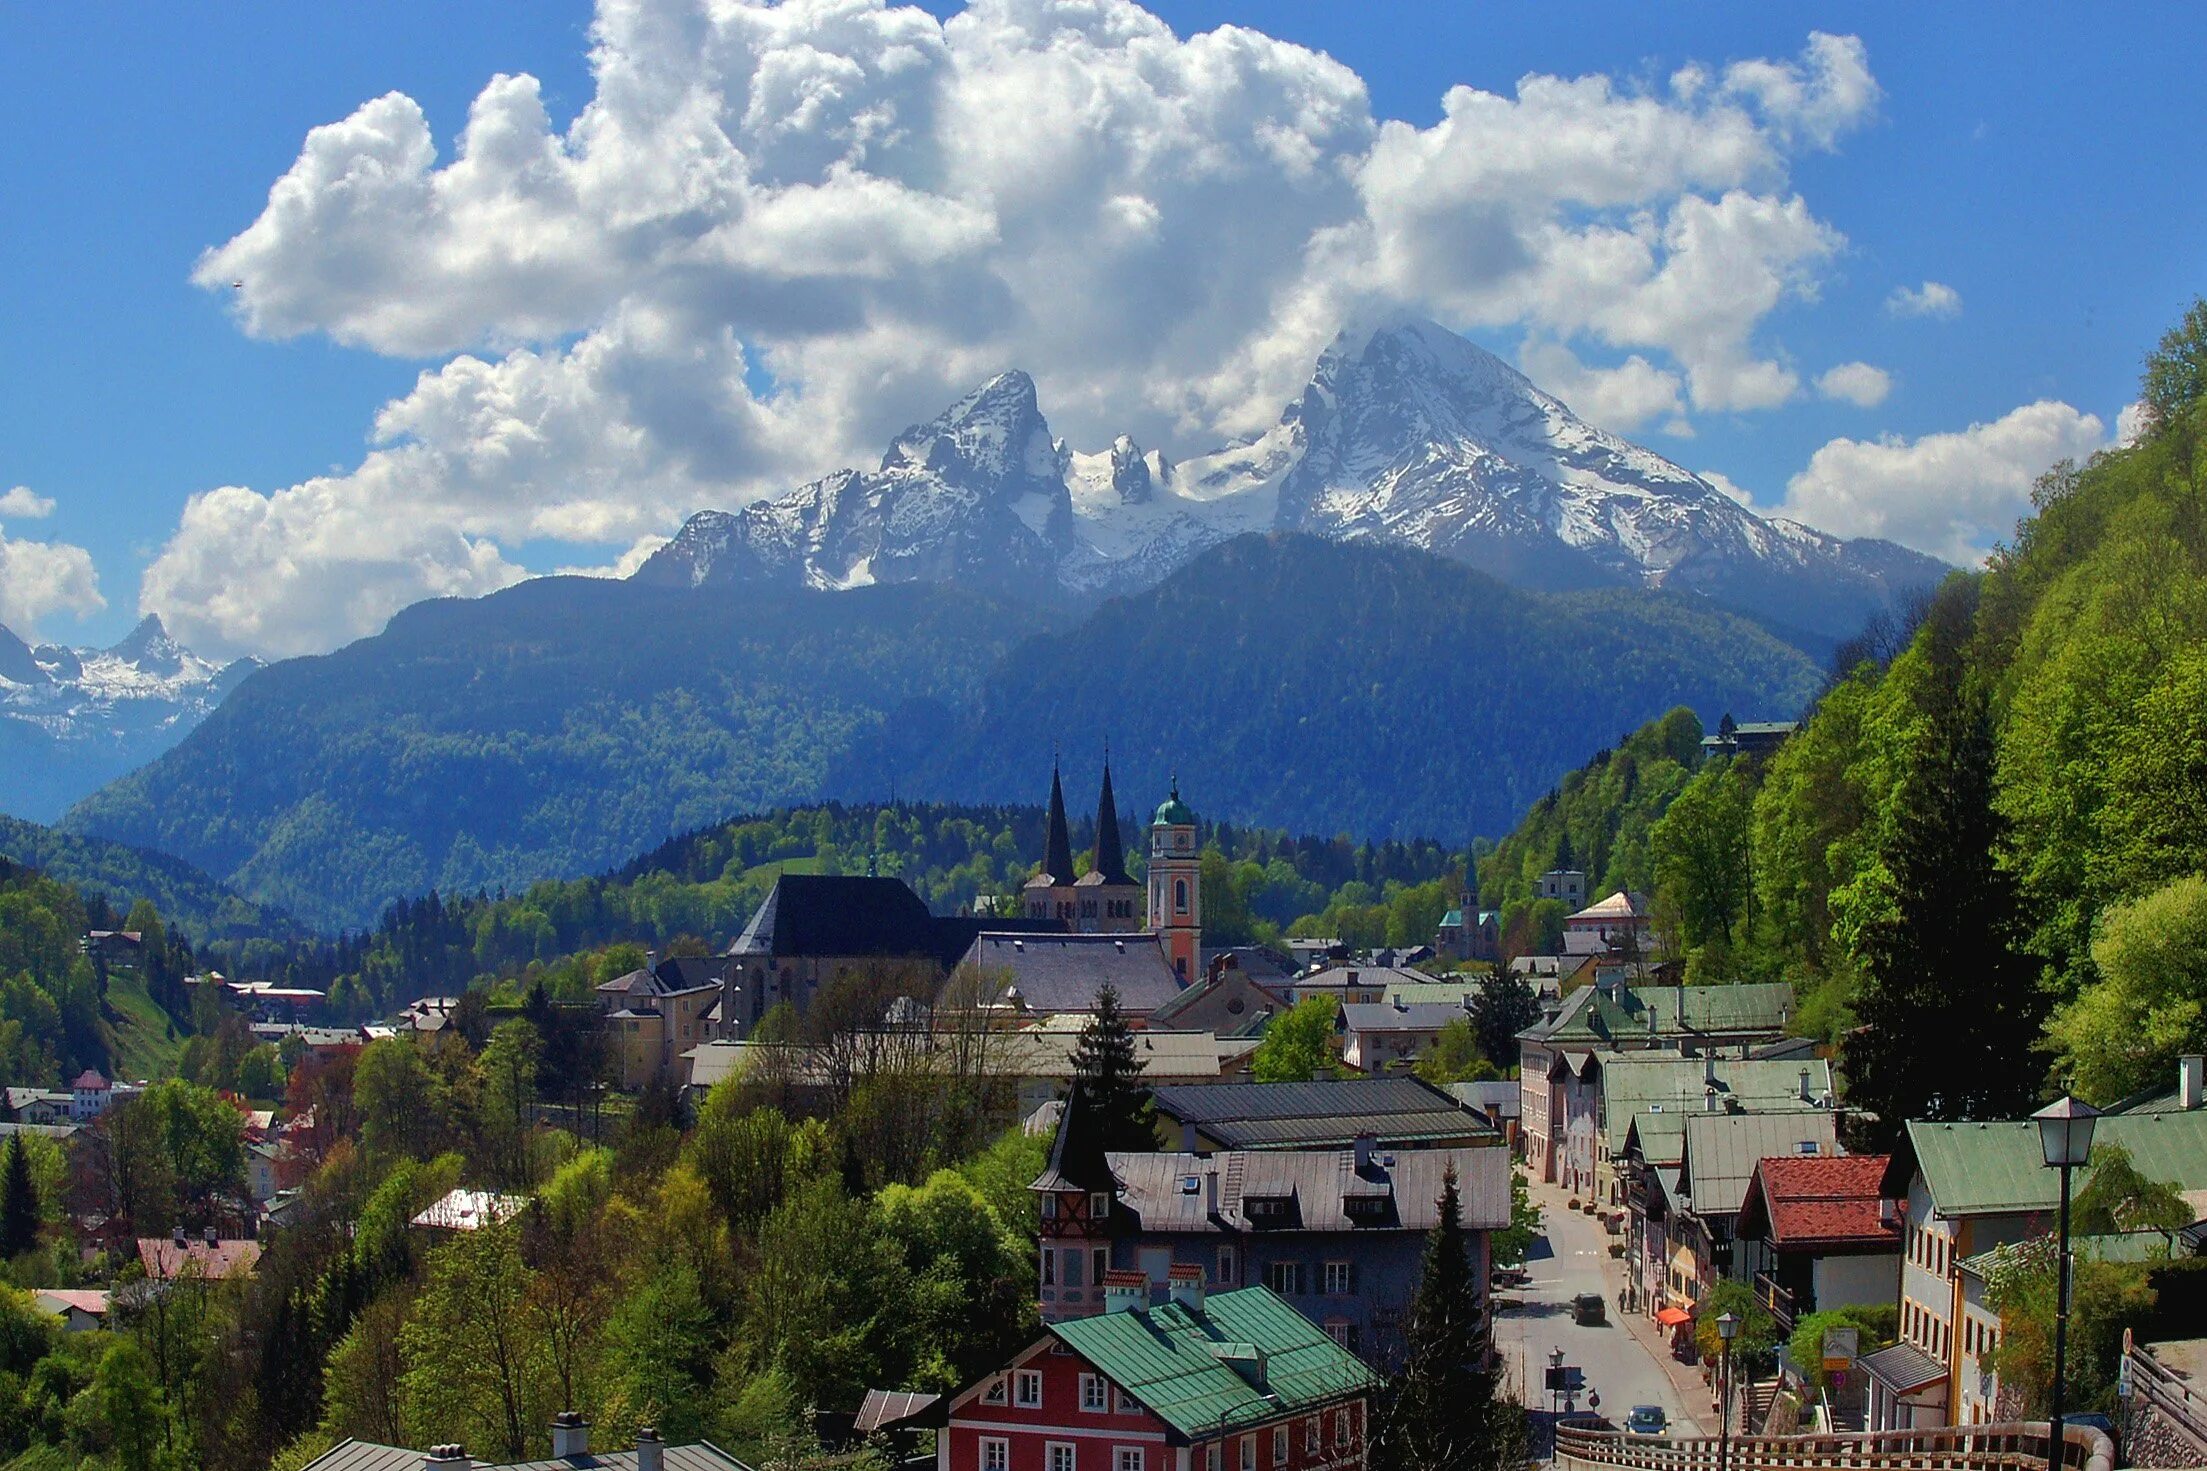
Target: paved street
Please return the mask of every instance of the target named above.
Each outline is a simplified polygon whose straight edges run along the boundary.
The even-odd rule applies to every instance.
[[[1655,1349],[1656,1335],[1650,1326],[1643,1336],[1618,1320],[1617,1296],[1622,1284],[1621,1267],[1608,1257],[1609,1237],[1594,1217],[1564,1210],[1565,1198],[1554,1186],[1533,1185],[1532,1201],[1543,1209],[1545,1236],[1534,1245],[1527,1267],[1533,1278],[1527,1288],[1501,1295],[1519,1304],[1498,1313],[1494,1337],[1507,1374],[1527,1407],[1544,1415],[1552,1403],[1541,1386],[1549,1354],[1560,1346],[1567,1364],[1581,1368],[1588,1388],[1599,1392],[1601,1413],[1620,1423],[1634,1405],[1653,1402],[1666,1408],[1675,1434],[1699,1434],[1707,1404],[1688,1366],[1671,1366]],[[1576,1294],[1600,1293],[1607,1321],[1601,1326],[1578,1326],[1571,1315],[1571,1300]],[[1582,1393],[1577,1408],[1588,1408]]]

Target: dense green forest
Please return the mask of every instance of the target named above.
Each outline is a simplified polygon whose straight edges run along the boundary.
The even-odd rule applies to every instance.
[[[900,791],[978,803],[1033,802],[1044,792],[1053,749],[1088,758],[1112,740],[1124,799],[1153,805],[1179,769],[1198,812],[1313,832],[1453,838],[1500,830],[1584,752],[1674,705],[1791,714],[1815,689],[1812,661],[1760,628],[1690,597],[1616,591],[1548,596],[1511,589],[1457,563],[1417,552],[1290,538],[1248,538],[1217,549],[1151,590],[1091,610],[1018,608],[945,587],[911,585],[836,592],[689,590],[589,579],[539,579],[477,601],[433,601],[405,610],[376,638],[256,672],[181,746],[75,807],[64,827],[179,856],[245,895],[325,932],[372,924],[386,905],[408,896],[505,888],[600,871],[670,836],[742,812],[830,800],[879,801]]]
[[[249,901],[186,862],[171,856],[0,815],[0,856],[104,898],[109,905],[126,909],[137,898],[151,902],[170,926],[200,941],[281,938],[299,931],[284,913]]]
[[[1176,770],[1196,811],[1307,830],[1372,836],[1426,834],[1458,843],[1504,831],[1575,762],[1674,706],[1791,718],[1814,694],[1819,676],[1809,657],[1753,624],[1689,596],[1613,590],[1544,595],[1512,588],[1452,561],[1407,549],[1284,536],[1233,540],[1147,592],[1111,601],[1077,628],[1025,643],[988,676],[975,715],[954,737],[893,726],[893,764],[910,788],[943,798],[1023,798],[1042,752],[1082,736],[1110,737],[1122,794],[1158,800]]]
[[[1840,1045],[1853,1101],[1887,1120],[2027,1112],[2049,1080],[2103,1104],[2173,1077],[2175,1056],[2207,1045],[2207,641],[2207,306],[2197,307],[2150,358],[2144,396],[2151,426],[2135,444],[2051,469],[2036,486],[2034,512],[1978,573],[1958,573],[1903,621],[1848,647],[1801,732],[1766,759],[1693,761],[1690,722],[1678,713],[1625,741],[1542,799],[1481,870],[1488,903],[1524,904],[1532,877],[1565,855],[1590,868],[1601,885],[1646,887],[1691,980],[1791,979],[1805,996],[1799,1024]],[[1942,1037],[1940,1068],[1922,1066],[1927,1036]]]
[[[913,702],[960,702],[1012,640],[1031,631],[1038,616],[948,588],[880,587],[832,595],[692,593],[601,579],[544,578],[477,600],[434,600],[403,610],[382,633],[325,656],[286,661],[254,674],[178,748],[76,807],[63,826],[182,856],[257,901],[282,907],[321,930],[372,923],[387,902],[432,890],[465,892],[601,870],[676,832],[749,810],[822,793],[837,759],[861,734]]]
[[[239,973],[329,989],[334,1015],[357,1019],[384,1013],[417,996],[503,981],[517,995],[542,982],[555,1000],[586,1000],[612,952],[631,959],[641,947],[722,948],[739,933],[781,872],[880,873],[901,877],[941,914],[970,910],[982,899],[1008,900],[1035,870],[1045,841],[1043,808],[899,804],[826,804],[746,817],[687,834],[598,877],[537,883],[515,894],[425,895],[390,905],[374,928],[327,942],[233,942],[213,947],[209,956]],[[1365,843],[1218,824],[1203,824],[1206,937],[1213,944],[1271,942],[1290,932],[1339,936],[1357,945],[1424,945],[1460,890],[1464,857],[1430,840]],[[1121,813],[1132,870],[1142,871],[1146,813]],[[1071,824],[1078,866],[1085,872],[1094,843],[1092,818]]]

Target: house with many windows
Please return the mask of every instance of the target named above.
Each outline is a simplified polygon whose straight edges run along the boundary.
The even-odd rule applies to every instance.
[[[1317,1325],[1331,1340],[1379,1365],[1398,1360],[1427,1237],[1438,1223],[1438,1204],[1449,1172],[1456,1176],[1467,1256],[1482,1292],[1488,1279],[1490,1233],[1510,1224],[1510,1160],[1498,1141],[1486,1146],[1393,1151],[1366,1136],[1345,1149],[1105,1152],[1096,1145],[1093,1118],[1076,1097],[1069,1100],[1045,1172],[1032,1186],[1039,1198],[1038,1306],[1045,1323],[1092,1315],[1105,1307],[1112,1272],[1135,1272],[1148,1301],[1161,1301],[1187,1273],[1216,1292],[1261,1284]]]
[[[1178,1270],[1172,1275],[1170,1299],[1155,1304],[1140,1273],[1113,1273],[1104,1286],[1106,1312],[1046,1325],[1045,1336],[951,1400],[937,1443],[937,1471],[1363,1471],[1367,1461],[1369,1403],[1378,1376],[1275,1294],[1261,1287],[1208,1293],[1200,1271]]]
[[[1871,1429],[1961,1423],[1973,1412],[1983,1413],[1993,1396],[1965,1380],[1965,1367],[1982,1353],[1982,1339],[1997,1338],[1999,1325],[1967,1322],[1965,1263],[2052,1232],[2058,1203],[2059,1172],[2045,1166],[2036,1124],[2023,1121],[1909,1122],[1890,1159],[1881,1193],[1901,1202],[1900,1342],[1862,1361],[1870,1386]],[[2094,1144],[2121,1146],[2146,1178],[2174,1184],[2180,1192],[2207,1190],[2207,1106],[2196,1100],[2192,1106],[2105,1114],[2096,1123]],[[2089,1183],[2090,1168],[2078,1172],[2073,1185],[2080,1191]]]

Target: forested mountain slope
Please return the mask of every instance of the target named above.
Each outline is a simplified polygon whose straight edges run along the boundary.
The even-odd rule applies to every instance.
[[[1804,655],[1747,621],[1683,596],[1616,590],[1547,595],[1522,591],[1424,552],[1295,536],[1247,537],[1220,546],[1150,591],[1111,601],[1077,628],[1026,643],[988,677],[968,733],[892,751],[917,790],[967,800],[1004,800],[1033,790],[1037,755],[1059,740],[1110,736],[1122,795],[1162,794],[1175,770],[1196,811],[1320,832],[1456,837],[1503,831],[1572,764],[1665,710],[1683,704],[1715,718],[1729,708],[1793,715],[1814,691],[1817,673]]]
[[[323,927],[369,924],[389,901],[434,890],[468,892],[602,870],[680,831],[782,804],[903,794],[995,804],[1036,801],[1057,748],[1092,761],[1111,740],[1123,799],[1154,806],[1177,768],[1203,816],[1362,838],[1499,831],[1573,760],[1672,705],[1793,711],[1814,690],[1815,670],[1800,651],[1694,597],[1624,590],[1548,596],[1515,590],[1431,553],[1297,537],[1247,537],[1216,548],[1148,592],[1109,602],[1075,624],[1067,614],[916,583],[832,592],[543,579],[479,601],[419,604],[374,639],[258,672],[180,748],[75,808],[67,827],[181,855],[247,894]]]
[[[391,899],[434,889],[469,891],[603,869],[676,832],[794,797],[819,795],[836,755],[902,705],[958,701],[997,655],[1036,624],[1034,613],[941,587],[881,587],[844,594],[695,592],[592,579],[534,580],[483,600],[426,602],[400,613],[383,633],[325,656],[288,661],[256,673],[181,747],[74,808],[66,827],[176,854],[317,926],[367,925]]]

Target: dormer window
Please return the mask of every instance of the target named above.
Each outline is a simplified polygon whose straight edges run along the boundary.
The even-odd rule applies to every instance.
[[[1281,1197],[1245,1198],[1244,1206],[1247,1216],[1253,1221],[1279,1221],[1288,1218],[1290,1203],[1288,1199]]]

